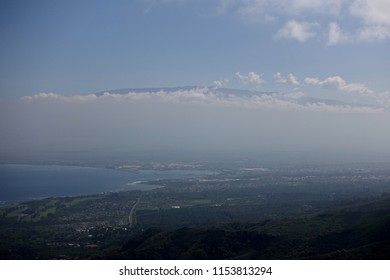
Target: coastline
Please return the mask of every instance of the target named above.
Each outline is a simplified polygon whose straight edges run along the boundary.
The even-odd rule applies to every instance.
[[[51,197],[69,197],[99,194],[109,192],[134,191],[146,191],[163,187],[163,185],[156,185],[156,181],[166,179],[184,178],[204,176],[211,174],[209,171],[189,170],[140,170],[137,172],[131,172],[126,170],[85,166],[54,165],[16,164],[11,163],[5,164],[0,164],[0,180],[2,183],[2,188],[0,191],[0,197],[1,205],[41,199]]]

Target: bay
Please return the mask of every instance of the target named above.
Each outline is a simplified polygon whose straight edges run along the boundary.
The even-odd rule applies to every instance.
[[[112,169],[72,166],[48,165],[0,164],[0,203],[6,203],[36,199],[54,196],[73,196],[93,194],[112,191],[141,190],[149,190],[161,186],[154,186],[139,184],[137,182],[149,181],[161,179],[173,179],[178,178],[203,176],[211,173],[206,171],[192,170],[169,170],[165,171],[157,170],[142,170],[134,172]]]

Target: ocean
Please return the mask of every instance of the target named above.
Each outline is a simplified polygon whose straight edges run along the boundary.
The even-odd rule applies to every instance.
[[[71,166],[50,165],[0,164],[0,203],[3,204],[14,202],[37,199],[55,196],[73,196],[93,194],[112,191],[141,190],[149,190],[160,186],[151,186],[136,183],[142,181],[150,181],[160,179],[168,179],[203,176],[211,173],[206,171],[190,170],[169,170],[165,171],[155,170],[142,170],[137,172],[133,172],[122,170],[99,168]]]

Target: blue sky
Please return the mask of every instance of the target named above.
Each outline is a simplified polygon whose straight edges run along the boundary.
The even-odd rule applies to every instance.
[[[371,161],[390,160],[390,81],[390,0],[204,0],[180,0],[54,1],[0,0],[0,157],[51,154],[58,151],[148,151],[152,150],[215,151],[278,153],[288,152],[314,155],[319,159],[332,155],[339,158],[355,155]],[[147,89],[118,94],[113,89],[188,86],[197,86],[156,92]],[[245,89],[263,94],[224,91],[219,88]],[[94,94],[106,90],[104,95]]]
[[[130,87],[154,87],[192,85],[213,85],[215,81],[223,81],[223,86],[235,88],[253,88],[266,91],[287,90],[281,83],[275,83],[274,75],[278,72],[285,76],[291,73],[302,83],[306,77],[316,77],[323,80],[329,77],[339,76],[348,83],[363,84],[377,93],[389,91],[390,55],[390,3],[385,0],[364,1],[324,0],[306,1],[223,0],[201,1],[190,0],[78,1],[23,1],[19,0],[7,1],[1,0],[0,5],[1,65],[0,91],[2,96],[22,96],[45,92],[55,92],[63,94],[83,94],[110,89]],[[262,77],[264,83],[243,83],[236,72],[248,76],[251,71]]]

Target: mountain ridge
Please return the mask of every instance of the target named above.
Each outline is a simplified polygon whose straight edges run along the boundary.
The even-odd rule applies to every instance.
[[[152,93],[164,92],[168,93],[180,91],[205,90],[212,93],[237,96],[238,97],[267,96],[272,96],[276,97],[281,100],[287,100],[295,102],[302,105],[309,104],[323,104],[333,106],[354,106],[358,107],[367,106],[375,108],[375,106],[361,103],[357,102],[347,102],[339,100],[333,99],[328,99],[308,96],[304,95],[296,97],[292,94],[288,93],[286,94],[276,91],[265,91],[242,89],[238,89],[222,87],[202,86],[174,86],[172,87],[130,88],[126,88],[112,89],[101,91],[94,93],[98,96],[102,96],[106,93],[115,94],[125,95],[129,93]]]

